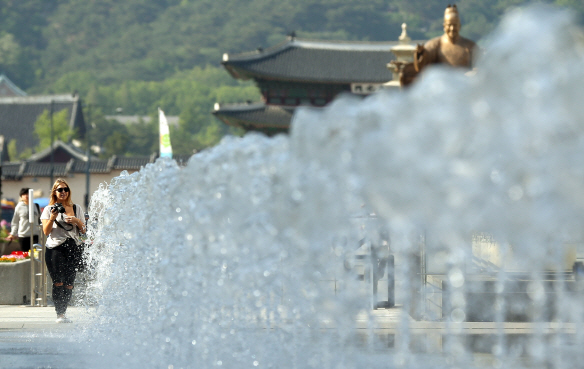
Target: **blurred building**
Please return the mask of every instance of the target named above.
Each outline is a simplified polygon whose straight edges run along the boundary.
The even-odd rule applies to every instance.
[[[21,152],[27,149],[33,149],[38,146],[39,140],[34,132],[35,123],[44,112],[55,114],[65,110],[67,111],[68,123],[69,128],[75,130],[77,139],[84,137],[86,128],[83,114],[81,101],[78,95],[74,94],[66,95],[48,95],[24,96],[0,97],[0,134],[4,136],[6,144],[10,143],[12,140],[16,140],[18,151]]]
[[[382,88],[392,78],[392,74],[388,69],[388,63],[396,58],[391,49],[399,45],[401,41],[373,42],[322,41],[298,39],[292,35],[284,43],[267,49],[261,49],[236,55],[224,54],[222,64],[234,79],[253,80],[259,89],[263,101],[224,105],[217,102],[213,114],[226,124],[242,128],[248,131],[260,131],[269,135],[288,132],[294,110],[299,106],[324,107],[342,92],[362,96],[367,96]]]
[[[0,74],[0,97],[10,97],[27,96],[26,92],[17,87],[13,82],[9,80],[7,76],[3,74]]]
[[[24,187],[32,188],[41,197],[47,197],[52,187],[51,178],[65,178],[72,188],[73,202],[84,205],[88,173],[90,181],[89,186],[90,194],[97,190],[102,183],[110,183],[114,177],[118,176],[124,171],[131,173],[138,171],[149,163],[154,163],[158,157],[157,152],[149,156],[128,157],[113,156],[107,159],[99,159],[92,156],[89,161],[85,153],[72,145],[58,141],[54,143],[53,158],[53,164],[50,160],[51,152],[49,147],[24,161],[3,163],[1,172],[2,198],[18,199],[20,189]],[[185,166],[190,156],[175,155],[174,158],[180,166]]]

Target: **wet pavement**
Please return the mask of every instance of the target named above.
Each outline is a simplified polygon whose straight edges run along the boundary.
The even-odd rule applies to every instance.
[[[86,327],[90,312],[84,308],[69,307],[67,316],[74,322],[69,324],[56,324],[56,315],[53,307],[38,307],[7,305],[0,305],[0,369],[44,368],[63,369],[92,368],[96,358],[93,354],[87,354],[83,345],[72,338]]]

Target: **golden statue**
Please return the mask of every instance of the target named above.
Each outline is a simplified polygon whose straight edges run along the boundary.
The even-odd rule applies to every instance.
[[[456,5],[448,5],[445,11],[444,18],[444,35],[429,40],[425,45],[418,45],[414,56],[414,62],[410,65],[405,65],[399,78],[403,87],[412,83],[417,74],[422,71],[425,66],[432,64],[447,64],[454,67],[472,68],[477,46],[475,42],[459,35],[461,24],[459,14]]]

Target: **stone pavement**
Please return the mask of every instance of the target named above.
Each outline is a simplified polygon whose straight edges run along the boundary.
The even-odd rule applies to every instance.
[[[91,338],[93,332],[89,328],[90,319],[94,312],[84,307],[69,307],[67,316],[74,322],[70,324],[59,324],[55,322],[56,318],[54,307],[36,307],[9,305],[0,305],[0,369],[26,369],[32,368],[75,369],[80,368],[97,369],[122,367],[123,359],[114,355],[97,354],[96,348],[87,340],[80,340],[79,337]],[[400,334],[400,327],[406,318],[410,339],[410,345],[423,347],[425,352],[438,353],[442,352],[442,335],[453,333],[446,322],[414,321],[400,308],[382,309],[371,312],[371,316],[375,322],[373,332],[370,318],[366,312],[356,316],[356,343],[365,347],[373,347],[368,342],[372,339],[386,350],[393,347]],[[576,333],[573,325],[564,323],[552,322],[535,324],[524,322],[489,323],[485,322],[467,322],[459,324],[460,334],[473,335],[497,335],[502,333],[508,335],[530,335],[537,331],[543,334],[554,334],[561,333],[572,335]],[[323,320],[320,328],[334,327],[334,322]],[[491,356],[480,360],[491,361]]]
[[[85,351],[81,344],[70,338],[75,332],[84,328],[90,313],[85,308],[69,307],[67,315],[74,321],[70,324],[57,324],[54,307],[36,307],[12,305],[0,305],[0,369],[50,368],[55,369],[91,368],[95,360],[89,355],[84,354]]]
[[[10,330],[44,330],[49,331],[56,330],[71,329],[75,325],[69,324],[56,324],[56,314],[53,306],[43,307],[33,307],[26,305],[0,305],[0,333]],[[87,314],[84,308],[73,307],[69,307],[67,315],[73,319],[82,322],[87,320]]]

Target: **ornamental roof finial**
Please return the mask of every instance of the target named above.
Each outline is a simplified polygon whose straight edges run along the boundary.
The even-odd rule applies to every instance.
[[[399,39],[400,43],[404,43],[406,44],[410,42],[411,40],[411,39],[407,34],[407,27],[406,23],[403,23],[401,27],[402,27],[402,32],[398,39]]]

